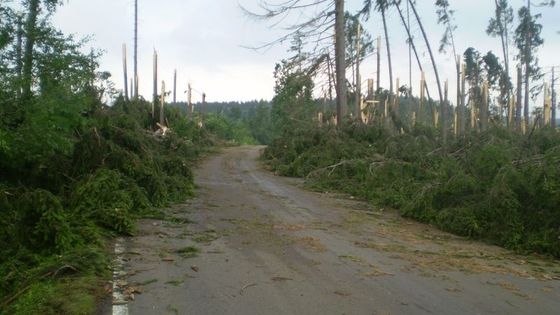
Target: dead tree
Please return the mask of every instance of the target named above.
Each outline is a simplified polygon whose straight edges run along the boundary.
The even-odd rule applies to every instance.
[[[139,90],[138,83],[139,79],[138,72],[138,0],[135,0],[134,9],[134,89],[133,93],[132,91],[130,92],[134,94],[133,98],[137,99],[139,95]]]
[[[123,52],[123,65],[124,85],[124,96],[125,100],[129,100],[128,82],[128,78],[127,59],[127,53],[126,44],[123,44],[122,48]]]

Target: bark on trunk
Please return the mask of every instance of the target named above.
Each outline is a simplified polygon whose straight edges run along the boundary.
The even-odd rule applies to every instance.
[[[361,111],[361,84],[360,67],[361,41],[360,43],[361,35],[361,26],[358,24],[356,44],[357,55],[356,58],[356,70],[355,74],[356,86],[355,112],[355,118],[357,122],[362,122]]]
[[[389,88],[390,93],[389,95],[391,99],[393,96],[394,89],[393,88],[393,80],[392,63],[391,58],[390,43],[389,39],[387,26],[386,21],[385,11],[383,8],[381,11],[383,23],[385,38],[386,44],[386,48],[388,60],[389,79],[390,81]]]
[[[510,76],[509,65],[508,42],[508,32],[507,25],[504,25],[504,22],[503,18],[500,13],[496,18],[498,19],[498,23],[500,30],[500,36],[504,61],[505,71],[508,83],[511,79]],[[506,99],[504,103],[509,105],[510,95],[511,90],[503,91],[506,87],[502,87],[502,93],[506,95]],[[495,0],[496,10],[498,10],[499,5],[497,0]]]
[[[415,16],[426,44],[434,71],[436,79],[439,95],[440,104],[443,104],[444,101],[439,74],[433,53],[423,25],[421,21],[417,11],[415,5],[412,1],[413,0],[408,0]]]
[[[134,94],[132,98],[138,98],[139,91],[138,82],[138,0],[135,0],[135,5],[134,9],[135,11],[134,32],[134,86],[134,91],[130,92]]]
[[[33,79],[32,75],[33,69],[34,54],[33,52],[35,44],[36,38],[36,27],[37,19],[39,11],[39,0],[30,0],[28,4],[28,15],[25,27],[26,39],[25,48],[23,56],[22,82],[23,94],[23,99],[27,99],[31,98],[32,94],[31,90],[32,90]]]
[[[420,72],[424,72],[424,70],[421,62],[419,56],[418,52],[415,45],[409,28],[407,24],[401,9],[398,2],[395,2],[395,4],[402,22],[404,26],[407,33],[408,39],[410,43],[414,53]],[[424,85],[426,94],[429,100],[431,97],[427,85]]]
[[[336,16],[335,21],[335,38],[336,36],[335,46],[336,79],[337,103],[337,124],[340,125],[347,105],[346,84],[345,46],[345,29],[344,6],[344,0],[335,0],[335,7]]]
[[[518,66],[517,71],[517,91],[516,110],[515,121],[518,129],[521,130],[522,118],[522,71],[521,66]]]

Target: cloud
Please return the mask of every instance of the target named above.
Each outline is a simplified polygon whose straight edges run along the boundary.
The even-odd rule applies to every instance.
[[[241,10],[237,1],[227,0],[202,1],[198,0],[175,0],[157,1],[139,0],[140,29],[139,40],[139,65],[141,93],[147,96],[151,95],[152,53],[155,47],[160,55],[160,78],[171,82],[173,69],[178,69],[182,84],[187,80],[193,82],[197,89],[204,90],[214,100],[248,100],[258,98],[271,98],[273,94],[273,70],[275,63],[286,57],[286,46],[275,47],[263,55],[240,46],[256,46],[270,41],[282,34],[282,30],[269,30],[267,23],[261,23],[248,19]],[[134,0],[111,0],[79,1],[67,2],[55,15],[55,22],[63,31],[83,35],[94,34],[93,46],[104,49],[107,53],[102,59],[102,68],[111,71],[118,86],[122,86],[121,78],[121,44],[127,43],[129,50],[129,60],[132,60],[133,18]],[[471,46],[484,53],[491,50],[501,57],[501,48],[498,40],[487,36],[485,32],[488,21],[493,14],[493,2],[486,0],[452,2],[456,13],[457,30],[456,35],[458,54]],[[454,91],[455,71],[453,57],[449,54],[438,54],[439,39],[443,33],[443,26],[437,24],[433,1],[423,1],[418,3],[418,10],[424,23],[443,80],[450,78],[450,91]],[[401,84],[408,84],[408,50],[405,33],[396,10],[388,11],[389,35],[392,48],[395,77],[401,77]],[[542,66],[556,63],[556,52],[560,50],[560,35],[556,34],[560,27],[558,19],[559,8],[542,9],[543,17],[545,44],[541,49],[540,58]],[[412,28],[429,83],[435,95],[435,81],[431,65],[417,24],[412,20]],[[383,35],[380,18],[375,13],[369,21],[365,22],[366,30],[375,37]],[[363,78],[375,77],[375,61],[373,57],[364,62],[362,72]],[[385,42],[383,41],[382,86],[388,86],[388,78],[385,53]],[[418,86],[420,75],[413,59],[413,86]],[[362,0],[348,0],[348,10],[358,9]],[[255,8],[258,0],[242,0],[242,4]]]

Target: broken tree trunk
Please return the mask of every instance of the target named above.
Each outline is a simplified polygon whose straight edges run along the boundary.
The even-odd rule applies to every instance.
[[[127,59],[127,51],[126,44],[124,44],[122,45],[123,55],[123,65],[124,85],[124,96],[125,100],[129,100],[128,82],[128,78]]]

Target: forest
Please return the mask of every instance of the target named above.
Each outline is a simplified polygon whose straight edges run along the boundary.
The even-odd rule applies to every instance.
[[[27,0],[18,7],[0,0],[0,230],[0,314],[94,314],[111,272],[111,241],[118,235],[134,235],[138,218],[167,218],[160,209],[192,198],[195,188],[192,170],[199,160],[223,146],[267,144],[261,160],[278,175],[304,178],[312,190],[342,192],[380,207],[398,210],[399,214],[469,238],[486,241],[519,252],[560,259],[560,150],[555,79],[544,84],[548,72],[539,65],[538,50],[543,44],[539,10],[554,6],[554,1],[513,6],[512,1],[495,0],[495,14],[490,14],[487,35],[500,41],[503,50],[499,53],[477,51],[476,47],[462,47],[452,38],[456,28],[452,1],[436,0],[434,7],[445,30],[439,46],[442,55],[451,50],[456,69],[456,99],[450,102],[448,84],[439,79],[436,60],[421,24],[421,12],[416,12],[414,1],[365,0],[358,12],[345,11],[345,0],[310,1],[316,15],[304,23],[288,26],[289,32],[278,41],[291,41],[290,57],[278,62],[274,69],[274,98],[270,101],[198,103],[190,114],[188,104],[165,102],[164,92],[149,99],[117,89],[112,73],[100,70],[101,51],[83,52],[87,39],[65,34],[52,25],[52,17],[63,0]],[[384,52],[364,26],[375,15],[384,20],[387,11],[398,12],[423,77],[416,95],[392,73],[390,45],[386,27]],[[376,55],[378,69],[382,53],[386,53],[390,87],[380,86],[380,78],[362,80],[359,62]],[[302,0],[290,0],[277,7],[263,2],[264,13],[245,12],[257,20],[282,19],[283,14],[301,11]],[[420,39],[429,51],[431,69],[423,69],[416,47]],[[420,26],[423,37],[412,37],[410,24],[405,23],[404,6]],[[425,75],[437,77],[436,86],[426,84]]]

